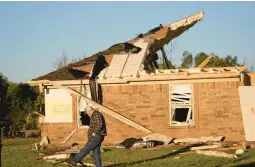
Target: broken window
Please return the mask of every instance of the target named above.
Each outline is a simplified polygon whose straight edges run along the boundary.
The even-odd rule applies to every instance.
[[[79,127],[88,127],[90,123],[90,117],[86,114],[84,114],[87,103],[80,97],[78,97],[78,115],[77,120]],[[77,91],[89,98],[91,99],[91,96],[90,89],[89,85],[83,85],[83,86],[77,89]]]
[[[171,106],[170,114],[171,118],[170,121],[170,125],[177,125],[175,126],[182,125],[193,125],[193,115],[192,117],[193,111],[192,113],[193,107],[193,99],[192,86],[190,85],[180,85],[176,86],[170,85],[170,108]]]

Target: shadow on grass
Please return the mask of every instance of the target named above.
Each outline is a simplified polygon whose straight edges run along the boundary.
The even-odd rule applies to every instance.
[[[249,163],[240,165],[232,166],[235,167],[254,167],[255,166],[255,162],[253,162]]]
[[[180,153],[186,152],[189,151],[190,148],[196,146],[198,146],[198,144],[192,144],[194,145],[190,145],[186,147],[185,147],[173,152],[166,155],[160,156],[161,157],[156,157],[154,158],[141,160],[127,163],[122,163],[118,164],[108,165],[105,167],[117,167],[129,165],[137,165],[137,164],[151,161],[158,160],[171,157],[179,154]]]

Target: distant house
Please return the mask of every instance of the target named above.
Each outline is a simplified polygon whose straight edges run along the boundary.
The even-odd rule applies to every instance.
[[[87,140],[86,136],[90,119],[83,114],[86,103],[91,103],[103,113],[106,119],[107,125],[108,135],[105,139],[104,144],[115,144],[120,142],[129,137],[140,137],[152,132],[156,132],[177,138],[197,137],[206,136],[225,136],[226,140],[237,141],[245,140],[245,133],[243,121],[238,87],[241,86],[251,85],[245,67],[203,68],[177,69],[157,70],[155,60],[155,52],[161,50],[164,57],[164,51],[163,46],[173,39],[181,34],[203,18],[203,12],[201,12],[169,25],[157,27],[147,33],[138,35],[136,38],[125,43],[115,45],[104,51],[75,63],[71,64],[67,67],[57,70],[28,82],[31,86],[39,86],[45,95],[45,113],[44,122],[42,128],[42,136],[48,136],[51,142],[57,142],[61,143],[70,142],[79,142],[83,143]],[[100,56],[104,57],[105,65],[97,63]],[[95,81],[91,80],[94,73],[99,73],[96,77]],[[102,69],[96,72],[96,66]]]

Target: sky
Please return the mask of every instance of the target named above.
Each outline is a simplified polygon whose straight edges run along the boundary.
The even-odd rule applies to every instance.
[[[101,51],[117,43],[124,42],[135,37],[138,33],[144,33],[160,24],[165,25],[191,15],[200,11],[204,11],[204,19],[172,41],[172,54],[171,59],[174,64],[179,65],[183,51],[187,51],[195,55],[200,52],[204,52],[208,54],[213,53],[221,57],[229,55],[238,57],[239,63],[246,59],[247,66],[255,60],[255,2],[168,2],[0,2],[0,72],[11,81],[16,82],[21,82],[32,79],[50,72],[54,70],[53,63],[64,54],[70,58],[75,57],[79,57],[90,56],[94,53]],[[170,50],[171,44],[165,46],[168,53]]]

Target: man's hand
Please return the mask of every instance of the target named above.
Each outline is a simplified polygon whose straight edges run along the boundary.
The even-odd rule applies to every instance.
[[[94,132],[92,132],[92,136],[95,136],[97,134]]]

